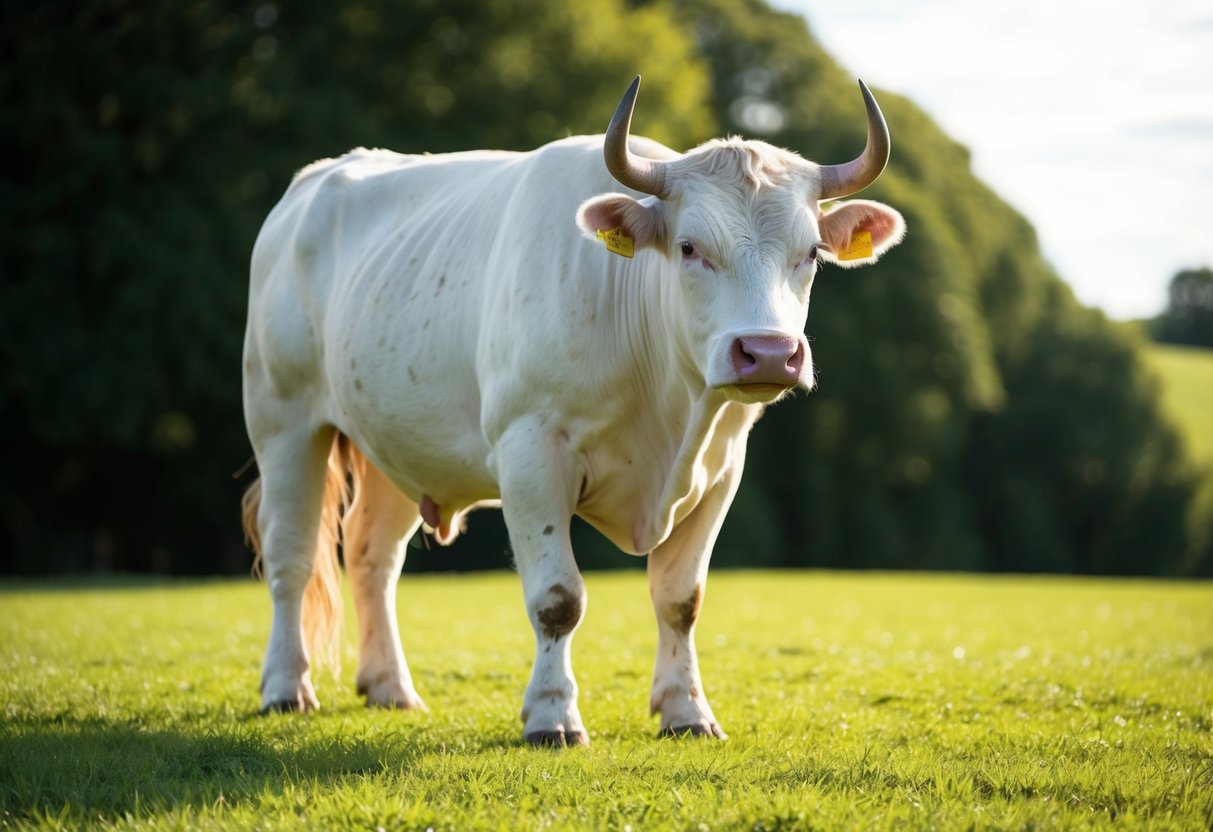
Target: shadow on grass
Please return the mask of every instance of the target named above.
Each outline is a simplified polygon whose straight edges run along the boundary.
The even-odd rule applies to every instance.
[[[222,805],[230,806],[295,789],[322,789],[357,777],[409,770],[421,756],[437,750],[432,743],[405,731],[352,737],[323,731],[323,727],[294,724],[271,717],[188,730],[148,729],[125,723],[97,722],[0,726],[0,816],[16,819],[59,818],[74,821],[137,817],[159,812]]]

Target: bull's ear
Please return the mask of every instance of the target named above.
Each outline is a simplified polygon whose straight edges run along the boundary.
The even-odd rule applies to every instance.
[[[665,226],[660,200],[654,197],[638,200],[624,194],[615,193],[601,195],[588,200],[580,206],[576,218],[578,226],[590,237],[596,237],[599,231],[608,231],[620,229],[621,234],[633,240],[635,249],[663,244],[665,234]]]
[[[905,233],[905,222],[899,212],[881,203],[867,200],[854,200],[836,204],[818,218],[821,237],[826,246],[821,252],[822,259],[846,267],[862,266],[875,262],[883,253],[901,241]]]

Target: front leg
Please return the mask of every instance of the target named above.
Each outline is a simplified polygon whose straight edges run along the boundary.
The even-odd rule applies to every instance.
[[[535,661],[521,711],[524,739],[530,744],[558,746],[588,745],[589,740],[577,706],[578,691],[571,664],[571,639],[584,614],[587,597],[571,548],[570,524],[581,480],[564,432],[545,430],[543,424],[527,420],[515,424],[501,438],[496,453],[503,508],[528,613],[536,638]]]
[[[669,537],[648,556],[648,572],[650,591],[658,626],[658,645],[650,703],[651,714],[661,713],[660,731],[663,736],[689,734],[726,739],[707,700],[700,675],[694,633],[704,596],[707,572],[711,551],[740,480],[742,465],[734,463],[706,494],[696,509],[677,526]]]
[[[580,576],[575,573],[536,575],[523,581],[528,613],[536,635],[536,653],[532,674],[525,693],[521,717],[524,723],[523,736],[527,742],[535,745],[570,746],[589,745],[589,740],[577,706],[578,689],[573,673],[571,659],[571,638],[584,613],[586,594]],[[536,593],[531,593],[530,586],[550,583],[548,587]],[[563,534],[568,535],[567,525]]]

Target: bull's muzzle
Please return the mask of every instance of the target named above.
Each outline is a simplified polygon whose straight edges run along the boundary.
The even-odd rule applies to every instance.
[[[753,385],[783,389],[795,386],[800,382],[804,368],[806,350],[802,341],[788,336],[768,335],[736,337],[731,344],[730,361],[735,374],[735,385],[745,387]]]

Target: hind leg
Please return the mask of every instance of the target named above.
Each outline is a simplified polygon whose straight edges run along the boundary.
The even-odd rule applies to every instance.
[[[263,711],[307,711],[319,707],[310,678],[310,665],[302,627],[303,595],[312,573],[316,551],[327,463],[335,431],[327,426],[315,431],[281,432],[255,443],[261,478],[261,493],[257,516],[263,568],[274,606],[271,632],[262,672],[261,687]]]
[[[365,465],[365,472],[358,479],[357,494],[345,517],[343,529],[345,560],[358,619],[359,641],[359,661],[356,682],[358,692],[365,695],[369,706],[427,710],[415,690],[401,646],[396,613],[396,591],[409,539],[421,523],[418,505],[406,497],[369,461],[360,458],[354,465]]]

